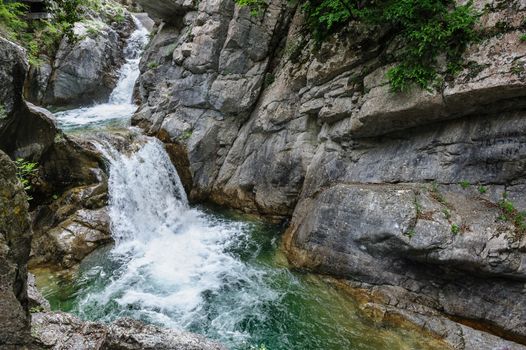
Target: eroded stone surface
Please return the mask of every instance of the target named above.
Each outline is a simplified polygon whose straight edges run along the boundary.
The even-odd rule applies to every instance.
[[[171,329],[164,329],[129,319],[122,319],[108,325],[104,325],[91,322],[84,322],[71,315],[63,313],[37,313],[32,316],[32,331],[38,343],[47,349],[104,350],[167,350],[171,349],[190,350],[225,350],[223,346],[207,340],[200,336]]]

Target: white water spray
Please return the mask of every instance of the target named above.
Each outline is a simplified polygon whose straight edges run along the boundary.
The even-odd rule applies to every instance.
[[[88,295],[79,303],[79,314],[92,313],[93,309],[116,302],[120,309],[131,310],[129,316],[170,327],[185,328],[204,319],[210,322],[215,334],[224,339],[243,339],[249,337],[248,333],[235,331],[246,317],[264,317],[260,310],[261,304],[275,300],[279,295],[263,282],[267,272],[247,265],[228,252],[233,242],[239,242],[240,236],[247,232],[247,224],[221,220],[189,207],[181,182],[161,142],[147,137],[147,142],[135,153],[128,155],[119,152],[106,145],[101,148],[110,162],[109,202],[112,231],[116,244],[111,253],[113,261],[118,261],[123,265],[113,274],[111,282],[102,290]],[[227,310],[214,315],[208,310],[207,295],[220,295],[225,288],[234,290]],[[116,314],[108,314],[110,320]]]
[[[83,107],[76,109],[55,113],[55,117],[61,127],[65,129],[74,129],[89,125],[95,125],[102,124],[113,121],[123,121],[128,122],[137,107],[132,101],[135,82],[140,74],[139,65],[141,55],[148,41],[149,32],[142,24],[139,20],[133,17],[136,29],[130,36],[127,42],[124,54],[126,61],[120,69],[118,82],[111,95],[108,103],[100,104],[89,107]]]

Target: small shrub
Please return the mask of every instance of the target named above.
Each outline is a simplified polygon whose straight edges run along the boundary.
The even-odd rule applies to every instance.
[[[4,105],[2,104],[0,104],[0,120],[7,118],[7,112]]]
[[[273,84],[275,80],[275,78],[274,74],[270,73],[267,73],[265,76],[264,83],[264,87],[267,87]]]
[[[413,229],[411,229],[409,230],[403,234],[410,238],[414,237],[415,233],[415,230]]]
[[[159,67],[159,64],[155,62],[149,62],[147,65],[148,68],[151,69],[155,69]]]
[[[466,189],[471,185],[469,181],[464,180],[460,182],[460,186],[464,189]]]
[[[519,39],[521,40],[519,41],[526,42],[526,34],[522,34]]]
[[[454,235],[456,235],[460,233],[460,227],[456,224],[452,224],[451,227],[451,233]]]
[[[451,213],[449,209],[447,208],[445,208],[441,211],[443,212],[446,219],[449,220],[451,217]]]
[[[42,306],[38,305],[40,306],[31,307],[29,311],[31,313],[37,313],[44,312],[45,310]]]
[[[32,188],[32,182],[36,179],[38,170],[38,164],[31,162],[25,160],[19,157],[15,162],[17,169],[17,176],[22,185],[24,189],[28,195]],[[33,199],[29,195],[28,200]]]
[[[479,190],[477,191],[481,194],[483,194],[487,193],[487,188],[485,186],[481,185],[479,185],[477,189]]]
[[[515,231],[517,235],[521,235],[526,234],[526,213],[518,211],[513,202],[508,199],[508,195],[505,191],[503,194],[503,199],[498,203],[500,208],[502,212],[497,219],[503,221],[507,221],[511,223],[515,226]]]

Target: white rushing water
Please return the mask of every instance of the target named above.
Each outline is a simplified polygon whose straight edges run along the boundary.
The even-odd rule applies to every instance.
[[[90,126],[104,124],[114,121],[122,121],[127,123],[135,111],[137,107],[133,102],[133,92],[135,83],[140,74],[139,65],[141,55],[149,39],[149,33],[139,20],[133,17],[137,29],[131,34],[127,42],[124,54],[126,61],[120,69],[118,82],[107,103],[55,113],[55,117],[60,127],[67,130],[75,129],[90,125]]]
[[[246,230],[246,224],[220,220],[188,205],[185,193],[176,171],[159,140],[148,138],[146,143],[135,153],[128,155],[117,152],[107,145],[102,150],[110,161],[109,202],[112,231],[116,244],[110,253],[112,261],[118,262],[120,267],[111,273],[111,281],[102,289],[89,294],[79,302],[79,312],[89,318],[94,309],[107,307],[113,303],[117,303],[117,309],[126,310],[129,316],[170,327],[185,328],[205,320],[220,339],[232,339],[236,343],[249,337],[249,333],[239,332],[240,323],[248,317],[265,317],[260,309],[262,304],[275,300],[279,295],[263,282],[269,271],[249,266],[228,252]],[[216,313],[210,311],[207,296],[222,295],[230,300],[214,305],[226,308]],[[110,320],[123,311],[100,314],[100,318]],[[224,293],[226,288],[233,291]]]

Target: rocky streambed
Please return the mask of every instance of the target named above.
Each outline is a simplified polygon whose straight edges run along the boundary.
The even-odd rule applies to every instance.
[[[351,23],[352,36],[336,35],[319,47],[304,33],[302,12],[285,1],[270,1],[262,16],[255,17],[229,0],[191,2],[132,1],[134,9],[143,6],[156,21],[151,35],[145,27],[153,25],[146,15],[126,15],[118,24],[91,13],[90,21],[101,21],[101,30],[89,35],[85,22],[75,25],[76,42],[65,37],[56,56],[29,70],[23,49],[0,37],[0,97],[6,111],[0,119],[0,148],[10,157],[39,163],[38,173],[31,178],[31,206],[16,179],[16,168],[3,152],[0,163],[1,298],[6,311],[1,317],[0,346],[8,348],[96,349],[431,349],[525,349],[524,238],[525,181],[524,148],[524,42],[519,40],[526,8],[521,1],[475,1],[475,6],[483,12],[479,25],[484,37],[466,50],[463,72],[428,91],[415,90],[402,94],[390,93],[385,79],[386,61],[393,44],[383,30],[371,31]],[[52,313],[27,278],[27,265],[35,273],[38,286],[51,303]],[[55,105],[55,114],[27,102]],[[248,216],[225,209],[243,210]]]

